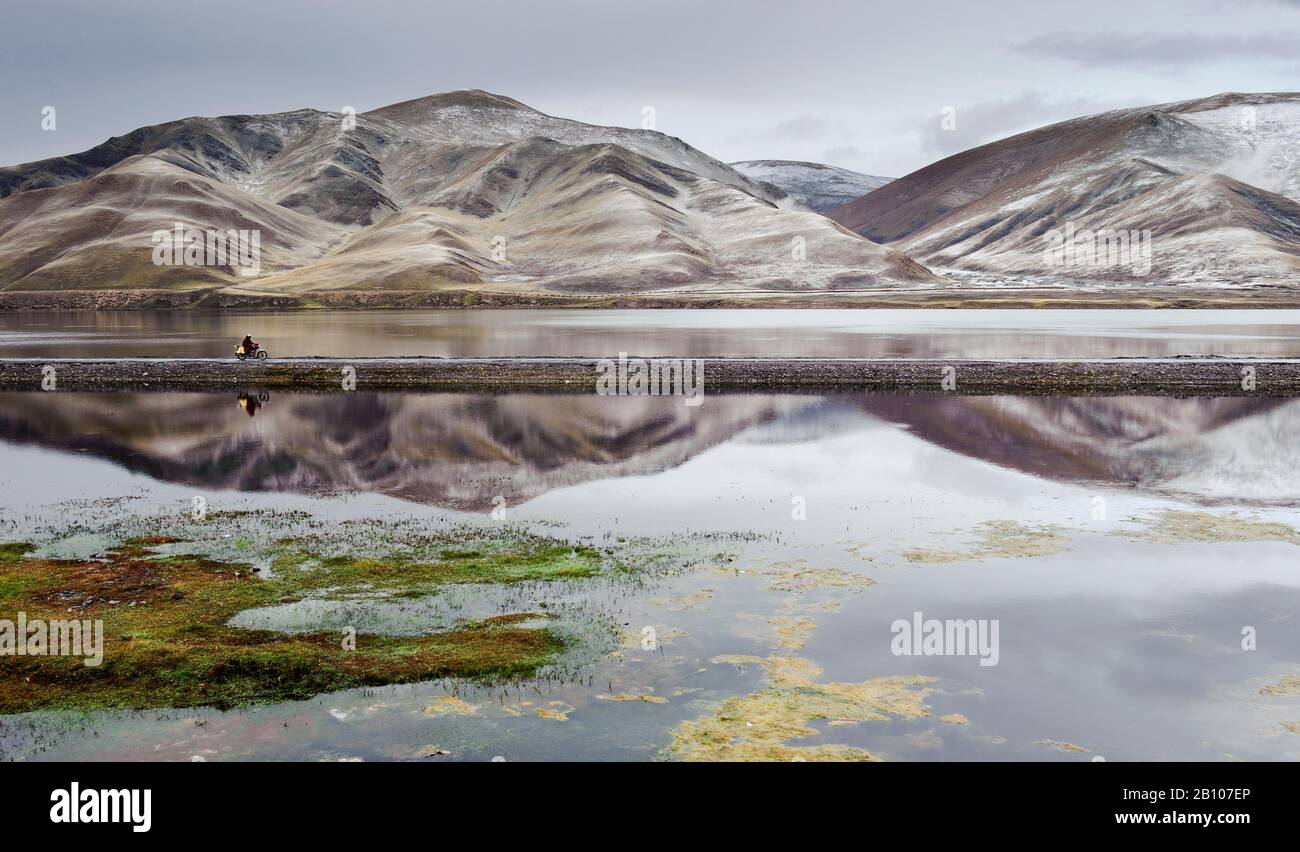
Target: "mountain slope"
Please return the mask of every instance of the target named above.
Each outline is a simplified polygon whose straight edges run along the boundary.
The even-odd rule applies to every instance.
[[[1300,489],[1293,474],[1297,463],[1297,439],[1300,435],[1300,403],[1293,400],[1236,398],[1153,399],[1149,398],[943,397],[908,398],[880,396],[861,401],[860,407],[874,415],[904,426],[921,438],[947,449],[1040,477],[1067,482],[1106,482],[1208,503],[1296,505],[1300,500]]]
[[[508,98],[471,90],[427,97],[352,116],[304,110],[274,115],[187,119],[133,132],[78,155],[0,169],[0,289],[222,289],[234,294],[297,295],[315,291],[428,291],[449,288],[499,292],[628,293],[683,290],[694,292],[842,290],[939,281],[922,266],[807,211],[778,188],[749,178],[676,139],[654,131],[599,127],[548,116]],[[229,268],[153,266],[149,234],[179,222],[202,229],[260,229],[265,256],[260,275],[243,277]]]
[[[0,441],[92,455],[153,478],[211,490],[306,492],[378,492],[436,506],[474,511],[491,509],[496,494],[513,506],[557,489],[605,478],[644,475],[671,469],[728,440],[785,445],[859,430],[877,418],[905,427],[918,438],[953,452],[1046,479],[1078,483],[1104,483],[1210,503],[1298,505],[1300,488],[1294,473],[1300,461],[1300,401],[1243,398],[1189,399],[914,396],[816,397],[718,396],[694,410],[669,397],[418,394],[274,394],[259,408],[238,406],[233,394],[104,394],[0,394]]]
[[[816,212],[823,213],[852,201],[890,182],[892,178],[869,175],[833,166],[810,162],[779,160],[756,160],[731,163],[732,168],[751,179],[768,183],[778,188]]]
[[[162,289],[184,289],[233,283],[241,277],[228,268],[212,266],[154,266],[151,236],[156,230],[170,230],[177,221],[220,229],[258,229],[262,234],[260,246],[262,271],[295,267],[321,255],[344,232],[338,226],[312,219],[294,211],[248,195],[221,182],[151,156],[133,156],[82,181],[20,193],[0,202],[0,285],[19,280],[25,289],[63,289],[147,286]],[[129,203],[130,199],[147,199],[147,203]]]
[[[831,217],[864,236],[909,252],[920,261],[940,267],[1010,275],[1126,282],[1272,284],[1296,280],[1300,263],[1300,94],[1227,94],[1194,101],[1118,111],[1059,123],[960,153],[908,175],[831,212]],[[1048,251],[1048,240],[1063,237],[1067,226],[1091,245],[1096,231],[1150,232],[1150,264],[1085,252],[1066,263]]]
[[[678,398],[632,397],[425,394],[360,394],[274,395],[250,417],[231,394],[78,394],[21,401],[0,395],[0,440],[94,455],[159,480],[226,490],[304,492],[377,492],[446,508],[474,511],[491,510],[495,494],[513,506],[555,489],[604,478],[643,475],[675,467],[755,423],[766,423],[806,403],[795,398],[773,399],[756,395],[711,399],[706,407],[688,408]]]

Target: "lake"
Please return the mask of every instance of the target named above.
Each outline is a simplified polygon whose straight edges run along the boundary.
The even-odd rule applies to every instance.
[[[224,312],[0,312],[0,357],[227,357],[245,334],[251,334],[277,356],[610,356],[622,351],[644,356],[737,357],[1045,358],[1164,357],[1175,355],[1246,355],[1292,358],[1300,354],[1300,310],[906,310],[519,310]]]
[[[342,554],[378,557],[457,528],[472,536],[533,535],[619,560],[623,568],[544,581],[440,584],[434,593],[386,594],[368,586],[339,596],[326,586],[240,610],[227,626],[255,632],[426,636],[506,614],[529,613],[565,637],[564,649],[537,672],[489,679],[456,676],[340,690],[246,707],[69,708],[0,715],[0,757],[27,760],[643,760],[720,758],[942,760],[1293,760],[1300,756],[1300,573],[1300,401],[1283,399],[709,394],[698,408],[676,398],[514,394],[72,393],[0,393],[0,542],[30,542],[45,560],[93,560],[120,541],[152,535],[161,559],[194,554],[275,580],[279,548],[315,541],[309,572]],[[1300,322],[1285,312],[1038,312],[634,312],[537,311],[372,314],[1,316],[4,355],[220,355],[237,332],[252,331],[278,354],[566,354],[1015,356],[1221,353],[1295,355]],[[86,609],[92,616],[149,594],[131,590]],[[148,642],[143,632],[106,641]]]

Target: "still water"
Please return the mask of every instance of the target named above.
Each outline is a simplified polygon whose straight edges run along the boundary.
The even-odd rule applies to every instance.
[[[923,713],[887,712],[868,720],[825,718],[810,710],[792,747],[848,746],[887,760],[1280,760],[1300,758],[1300,692],[1275,686],[1300,673],[1300,401],[1233,399],[710,395],[699,409],[672,398],[512,395],[0,394],[0,541],[33,540],[47,555],[87,557],[126,532],[183,515],[197,495],[215,512],[250,510],[277,535],[376,521],[392,527],[510,524],[577,542],[643,540],[689,554],[649,578],[459,591],[411,602],[293,603],[240,615],[237,625],[288,630],[359,623],[401,630],[441,629],[460,615],[551,605],[632,639],[577,648],[557,675],[496,687],[442,681],[336,693],[253,709],[28,714],[0,719],[0,746],[6,759],[412,759],[416,760],[659,759],[685,727],[727,712],[749,713],[817,687],[772,693],[780,660],[819,684],[851,685],[892,676],[924,677]],[[1232,316],[1108,318],[1087,311],[1088,329],[1016,338],[991,334],[1001,312],[933,313],[885,330],[869,318],[796,311],[800,326],[777,331],[777,312],[746,313],[744,329],[720,328],[717,311],[665,329],[670,311],[591,324],[588,312],[535,312],[507,325],[470,312],[429,320],[418,326],[402,315],[351,315],[348,330],[330,331],[328,314],[297,315],[264,339],[283,354],[355,354],[361,338],[379,354],[606,354],[610,349],[681,354],[1009,354],[1042,354],[1070,335],[1071,345],[1134,353],[1241,346],[1293,355],[1300,326],[1272,311],[1267,327]],[[59,340],[22,341],[39,317],[5,316],[7,354],[77,354],[214,354],[252,318],[178,316],[91,318]],[[972,655],[897,655],[894,625],[915,615],[999,624],[996,666]],[[219,557],[246,531],[234,521],[203,544]],[[428,712],[453,694],[463,712]],[[638,641],[648,626],[659,640],[650,649]]]
[[[228,357],[236,343],[249,333],[275,356],[608,356],[624,351],[645,356],[737,357],[754,356],[946,358],[1042,358],[1161,357],[1184,355],[1300,356],[1300,311],[1191,310],[469,310],[269,312],[0,312],[0,357]]]

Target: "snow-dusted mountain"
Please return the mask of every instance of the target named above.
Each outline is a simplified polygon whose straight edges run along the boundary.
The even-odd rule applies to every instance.
[[[920,438],[962,454],[1052,480],[1107,482],[1196,501],[1288,505],[1300,505],[1300,484],[1294,474],[1300,461],[1300,402],[1278,398],[1153,398],[1149,397],[1077,398],[989,396],[985,397],[909,397],[870,396],[858,404],[871,414],[905,426]]]
[[[335,491],[377,492],[449,508],[484,511],[500,493],[512,506],[556,489],[604,478],[634,476],[671,469],[726,441],[786,444],[861,430],[877,418],[894,423],[938,447],[1047,479],[1071,482],[1105,482],[1197,501],[1300,505],[1300,401],[1262,398],[1090,398],[867,395],[828,397],[720,395],[695,410],[665,398],[525,395],[403,394],[275,394],[252,414],[225,394],[2,394],[0,398],[0,440],[66,452],[88,453],[159,480],[221,490],[302,492]]]
[[[831,217],[868,238],[899,248],[935,267],[1064,280],[1217,284],[1293,284],[1300,280],[1300,93],[1226,94],[1198,100],[1107,113],[1063,122],[960,153],[914,172],[832,212]],[[1149,231],[1150,241],[1133,253],[1118,234]]]
[[[546,115],[508,98],[477,90],[425,97],[352,116],[308,110],[271,115],[192,118],[138,130],[80,154],[0,170],[0,288],[11,291],[87,289],[164,289],[293,296],[335,290],[375,292],[457,290],[502,293],[581,293],[837,291],[938,280],[904,254],[857,237],[799,205],[778,188],[749,178],[677,139],[654,131],[594,126]],[[153,265],[150,236],[179,222],[199,228],[260,230],[263,268],[257,276],[242,278],[226,267]]]
[[[833,166],[810,162],[779,160],[754,160],[731,163],[732,168],[749,178],[776,186],[814,211],[823,213],[852,201],[890,182],[892,178],[864,174]]]
[[[70,452],[86,452],[159,480],[225,490],[295,492],[375,492],[458,510],[491,510],[495,494],[513,506],[558,488],[611,477],[640,476],[675,467],[754,424],[768,422],[809,403],[801,398],[740,395],[710,398],[708,404],[694,409],[662,397],[433,394],[275,394],[249,414],[230,394],[164,394],[49,394],[26,402],[14,394],[0,394],[0,440]]]

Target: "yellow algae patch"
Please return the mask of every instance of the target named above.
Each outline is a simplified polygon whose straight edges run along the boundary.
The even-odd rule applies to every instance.
[[[820,568],[800,567],[786,563],[779,563],[755,570],[767,577],[767,590],[784,593],[797,593],[825,589],[859,589],[868,587],[876,583],[875,579],[850,571],[833,568]]]
[[[939,721],[949,724],[958,725],[965,725],[969,723],[969,719],[962,714],[956,713],[941,716],[937,717]]]
[[[835,600],[831,600],[811,602],[805,602],[795,598],[784,603],[777,611],[789,614],[826,613],[838,613],[842,608],[842,602]]]
[[[819,683],[813,680],[822,670],[810,661],[799,658],[774,656],[759,661],[767,670],[768,684],[757,692],[724,700],[709,718],[681,723],[674,731],[664,756],[679,761],[871,761],[877,759],[864,749],[842,745],[792,745],[788,741],[819,735],[809,723],[816,720],[831,720],[838,723],[885,720],[897,716],[915,718],[930,714],[923,701],[930,690],[919,687],[935,679],[921,676],[879,678],[859,683]],[[714,660],[720,662],[751,661],[757,658],[735,657]]]
[[[621,694],[602,694],[595,696],[599,699],[604,700],[623,702],[641,702],[655,704],[667,704],[668,700],[662,697],[653,695],[643,694],[619,693]]]
[[[653,603],[669,611],[679,612],[697,608],[706,604],[712,599],[714,592],[710,588],[694,593],[653,599]]]
[[[1276,696],[1294,694],[1300,693],[1300,676],[1290,675],[1286,675],[1276,684],[1267,685],[1260,689],[1260,694]]]
[[[443,696],[436,699],[430,704],[421,708],[422,712],[438,716],[451,714],[460,715],[471,715],[477,713],[479,705],[471,704],[456,696]]]
[[[1234,514],[1220,515],[1207,512],[1168,510],[1144,520],[1145,529],[1115,533],[1135,539],[1159,543],[1282,541],[1300,545],[1300,531],[1286,524],[1261,521]]]
[[[709,662],[715,664],[729,664],[741,667],[747,667],[753,665],[762,665],[766,662],[764,658],[751,655],[744,655],[724,654],[710,658]]]
[[[796,620],[783,616],[775,616],[768,619],[768,623],[773,626],[781,648],[786,649],[799,649],[804,647],[807,635],[816,629],[817,623],[807,618]]]
[[[970,548],[964,551],[919,549],[904,551],[900,554],[913,563],[939,563],[996,558],[1025,558],[1051,555],[1069,550],[1070,540],[1059,527],[1027,525],[1005,520],[983,522],[972,530],[975,538]]]
[[[1090,753],[1088,749],[1072,743],[1059,741],[1048,739],[1036,740],[1036,744],[1044,745],[1056,748],[1060,750],[1079,753]]]
[[[573,706],[560,701],[551,701],[548,707],[539,707],[534,711],[536,715],[542,718],[557,721],[568,721],[568,713],[574,710]]]
[[[798,687],[809,683],[822,673],[822,669],[810,660],[798,657],[781,657],[773,656],[767,658],[764,663],[770,684],[782,687]]]

